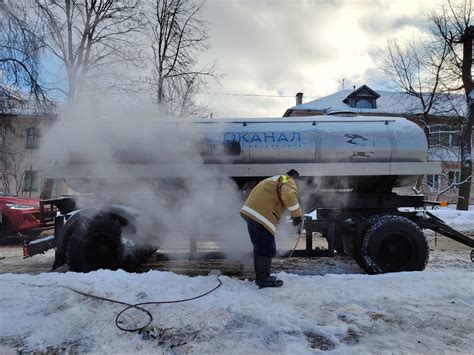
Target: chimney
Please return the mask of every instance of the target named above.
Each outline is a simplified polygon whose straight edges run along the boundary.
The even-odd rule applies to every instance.
[[[301,105],[303,102],[303,96],[304,94],[300,92],[296,94],[296,105]]]

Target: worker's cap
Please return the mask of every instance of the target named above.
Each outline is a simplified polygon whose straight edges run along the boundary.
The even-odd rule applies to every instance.
[[[290,170],[285,174],[296,179],[299,179],[300,177],[300,176],[297,170],[293,169]]]

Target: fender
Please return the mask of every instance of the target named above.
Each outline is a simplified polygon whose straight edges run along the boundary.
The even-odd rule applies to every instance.
[[[128,206],[112,204],[113,205],[97,205],[89,206],[85,208],[73,211],[66,215],[67,221],[59,231],[55,231],[56,237],[56,243],[55,260],[52,268],[53,270],[65,264],[67,261],[66,253],[70,238],[77,227],[96,218],[109,218],[118,220],[123,226],[128,225],[135,225],[136,221],[142,214],[137,209],[131,208]]]

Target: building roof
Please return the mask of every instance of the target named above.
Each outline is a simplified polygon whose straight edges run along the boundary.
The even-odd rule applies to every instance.
[[[22,102],[27,100],[20,92],[13,90],[11,86],[3,83],[4,84],[0,83],[0,97],[2,97],[6,96]]]
[[[55,106],[55,102],[48,98],[41,101],[31,98],[31,95],[18,90],[14,90],[11,86],[4,83],[0,83],[0,114],[19,116],[48,116],[52,114]]]
[[[286,111],[284,116],[289,116],[293,112],[299,112],[330,113],[336,111],[352,111],[361,115],[368,114],[387,115],[414,115],[423,113],[423,109],[419,98],[402,92],[380,91],[375,91],[364,85],[355,90],[342,90],[330,95],[315,100],[291,107]],[[444,117],[455,117],[464,116],[466,112],[466,105],[463,95],[455,94],[440,94],[429,115]],[[359,108],[351,107],[346,99],[350,96],[355,95],[363,88],[367,89],[379,96],[376,101],[376,108]]]

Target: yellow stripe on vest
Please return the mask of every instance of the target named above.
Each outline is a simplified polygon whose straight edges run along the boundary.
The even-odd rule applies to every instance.
[[[248,213],[256,218],[264,224],[271,230],[275,233],[276,232],[276,228],[274,224],[269,221],[269,220],[259,213],[251,208],[245,205],[240,209]]]

